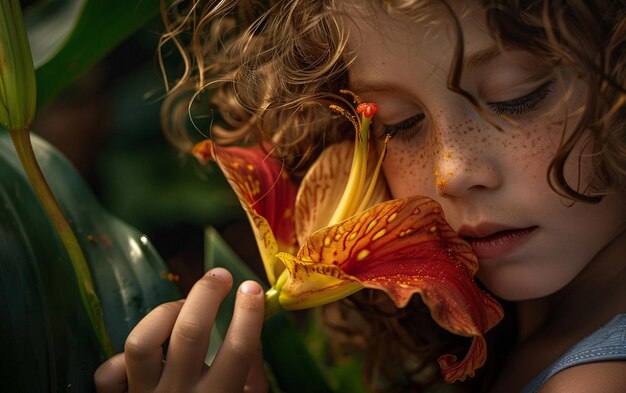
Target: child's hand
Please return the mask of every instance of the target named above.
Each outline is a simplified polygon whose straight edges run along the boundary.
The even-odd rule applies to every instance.
[[[194,285],[186,300],[164,304],[156,308],[139,322],[127,339],[124,352],[113,357],[99,367],[94,376],[97,391],[101,393],[136,392],[243,392],[264,392],[268,390],[261,354],[260,334],[264,316],[264,293],[257,283],[250,281],[243,283],[238,291],[233,318],[223,343],[210,368],[206,367],[204,361],[208,348],[211,329],[220,304],[232,286],[232,276],[223,268],[214,268]],[[164,359],[162,346],[169,336],[170,340],[166,358]]]

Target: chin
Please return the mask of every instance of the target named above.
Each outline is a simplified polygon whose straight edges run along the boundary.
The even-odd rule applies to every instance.
[[[491,293],[500,298],[507,301],[520,301],[536,299],[552,295],[564,287],[570,280],[550,280],[548,276],[541,277],[535,272],[526,272],[526,274],[512,271],[488,272],[479,270],[477,276],[480,281]]]

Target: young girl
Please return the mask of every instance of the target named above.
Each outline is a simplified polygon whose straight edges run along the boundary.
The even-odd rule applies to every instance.
[[[424,194],[442,204],[448,222],[473,248],[479,259],[479,281],[507,304],[508,314],[491,339],[489,365],[470,385],[455,384],[459,391],[516,392],[622,392],[626,386],[626,257],[626,6],[623,1],[547,0],[543,1],[371,0],[291,0],[263,4],[242,2],[237,13],[232,2],[210,2],[198,17],[202,5],[193,3],[188,21],[201,20],[194,30],[192,52],[198,69],[183,81],[210,89],[229,129],[213,127],[213,138],[222,143],[269,139],[290,168],[303,170],[328,144],[352,137],[353,129],[328,111],[324,100],[347,87],[379,108],[373,127],[379,142],[391,135],[383,171],[393,198]],[[99,367],[95,379],[100,392],[184,391],[247,392],[267,390],[258,343],[263,316],[263,294],[258,284],[248,281],[239,288],[234,317],[221,353],[207,371],[203,362],[215,313],[232,282],[228,272],[215,268],[197,283],[185,301],[163,305],[150,313],[129,336],[125,351]],[[385,342],[386,350],[369,350],[366,371],[373,386],[378,377],[372,373],[387,364],[402,366],[407,375],[398,391],[420,391],[436,384],[430,364],[448,337],[426,331],[422,306],[417,299],[405,311],[377,316],[368,306],[364,325],[352,331],[364,335],[379,334],[378,326],[390,326],[397,343]],[[365,310],[371,295],[360,293],[351,301]],[[422,361],[416,371],[407,365],[409,358]],[[160,346],[170,338],[166,360]],[[378,323],[383,317],[395,323]]]

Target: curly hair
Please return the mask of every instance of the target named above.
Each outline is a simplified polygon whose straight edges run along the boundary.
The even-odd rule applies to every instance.
[[[327,103],[343,99],[335,94],[350,84],[347,70],[356,55],[348,45],[349,35],[337,0],[239,0],[208,1],[192,0],[162,8],[166,31],[162,38],[163,48],[171,42],[184,61],[182,75],[171,87],[162,109],[164,127],[173,144],[188,152],[194,142],[187,130],[190,109],[195,105],[206,105],[198,98],[207,94],[218,115],[211,129],[213,139],[222,144],[250,143],[256,140],[271,140],[277,154],[298,177],[327,145],[353,137],[351,125],[327,109]],[[562,65],[574,70],[588,88],[579,122],[562,142],[545,175],[553,189],[575,201],[598,203],[607,192],[626,190],[626,8],[623,1],[595,0],[481,0],[489,33],[499,45],[525,50],[550,66]],[[364,291],[341,303],[326,308],[325,319],[336,335],[365,348],[366,358],[364,375],[372,390],[399,391],[423,391],[437,382],[438,375],[432,371],[436,355],[459,347],[459,341],[442,331],[427,315],[425,306],[416,298],[407,309],[398,310],[372,292]],[[485,111],[474,97],[460,87],[464,49],[458,11],[445,0],[370,0],[363,7],[391,8],[406,13],[418,23],[442,20],[456,28],[455,56],[448,73],[448,88],[466,97],[481,114]],[[568,184],[564,174],[565,162],[579,142],[587,143],[592,150],[595,174],[592,184],[582,187]],[[499,359],[490,355],[482,378],[487,385]],[[370,345],[375,341],[367,337],[388,337],[383,346]],[[495,333],[503,343],[512,337],[506,333]],[[359,312],[358,323],[354,323],[354,312]],[[207,113],[211,108],[204,106],[200,110]]]

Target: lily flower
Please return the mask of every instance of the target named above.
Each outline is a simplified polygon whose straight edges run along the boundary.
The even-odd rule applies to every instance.
[[[310,308],[338,300],[364,288],[378,289],[387,293],[397,307],[405,307],[414,293],[420,294],[436,322],[449,332],[473,338],[466,357],[459,362],[453,355],[443,355],[438,359],[445,381],[463,380],[484,364],[486,357],[486,345],[483,334],[501,320],[503,312],[499,304],[477,286],[473,279],[478,266],[476,257],[468,243],[459,238],[445,220],[442,209],[436,201],[420,196],[390,200],[380,170],[387,149],[388,135],[381,154],[377,157],[373,144],[369,137],[371,117],[378,111],[375,105],[360,102],[355,95],[357,117],[338,107],[331,108],[351,120],[356,130],[354,144],[348,141],[326,148],[304,177],[297,190],[282,165],[260,146],[249,148],[219,146],[208,140],[196,144],[192,153],[202,162],[212,159],[217,163],[238,196],[253,228],[271,288],[266,293],[266,314],[270,315],[280,309],[292,310]]]

